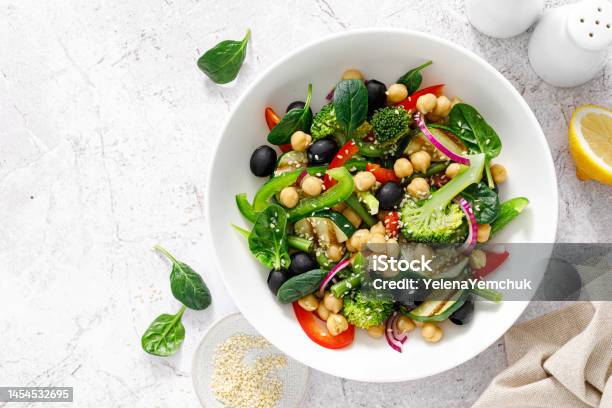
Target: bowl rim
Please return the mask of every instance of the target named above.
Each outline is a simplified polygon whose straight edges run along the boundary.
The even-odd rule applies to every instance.
[[[521,106],[527,113],[531,124],[538,133],[537,141],[548,153],[545,158],[546,164],[554,182],[553,187],[554,193],[552,211],[554,211],[551,232],[547,242],[555,242],[558,225],[558,186],[556,173],[550,147],[540,124],[531,108],[510,81],[486,60],[467,48],[446,39],[433,34],[415,30],[399,28],[364,28],[349,30],[324,36],[309,42],[288,53],[267,68],[245,89],[232,107],[225,121],[213,146],[211,160],[207,168],[205,192],[206,231],[209,237],[213,236],[212,226],[209,220],[212,219],[211,208],[211,195],[209,190],[212,183],[213,170],[219,158],[217,154],[231,121],[238,108],[252,91],[256,87],[273,71],[291,59],[308,49],[326,42],[356,35],[383,34],[405,35],[432,41],[455,50],[472,59],[495,76],[514,95]],[[433,370],[422,376],[415,376],[405,375],[400,377],[380,379],[366,379],[359,377],[353,377],[349,374],[341,376],[316,363],[316,361],[305,361],[271,339],[268,339],[273,345],[283,352],[301,363],[330,375],[356,381],[375,382],[400,382],[421,379],[442,373],[463,364],[477,356],[493,344],[488,344],[469,353],[457,364]],[[236,306],[251,325],[258,331],[257,327],[250,321],[245,313],[240,301],[226,278],[220,261],[217,256],[216,244],[211,240],[211,249],[214,265],[220,275],[225,287]],[[514,320],[508,322],[505,326],[500,338],[509,330],[523,313],[530,301],[514,301],[521,304],[521,311]]]

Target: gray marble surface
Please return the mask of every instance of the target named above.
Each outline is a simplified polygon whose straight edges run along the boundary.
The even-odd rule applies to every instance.
[[[577,181],[567,147],[567,125],[574,106],[588,102],[611,106],[611,63],[595,80],[575,89],[558,89],[545,84],[531,71],[526,56],[528,33],[509,40],[495,40],[479,34],[467,22],[462,1],[319,0],[309,1],[208,1],[186,0],[68,1],[0,0],[0,282],[0,385],[62,385],[75,387],[77,407],[198,407],[190,376],[190,358],[205,329],[215,320],[235,309],[206,253],[210,237],[204,236],[203,190],[211,148],[235,100],[263,70],[290,50],[331,33],[370,26],[411,28],[428,32],[461,44],[485,58],[512,82],[534,110],[548,138],[556,165],[560,192],[559,241],[609,242],[612,237],[611,187]],[[503,343],[499,341],[476,358],[448,372],[424,380],[395,384],[361,384],[313,372],[305,407],[468,407],[504,365]],[[169,359],[152,358],[141,351],[138,338],[155,315],[179,309],[168,288],[168,264],[150,249],[159,241],[203,274],[215,297],[214,305],[203,313],[187,312],[184,321],[188,333],[181,353]],[[221,39],[241,37],[248,26],[254,34],[241,75],[233,85],[220,87],[206,80],[194,63],[202,52]],[[522,320],[560,306],[556,303],[531,304]],[[552,1],[549,7],[566,1]]]

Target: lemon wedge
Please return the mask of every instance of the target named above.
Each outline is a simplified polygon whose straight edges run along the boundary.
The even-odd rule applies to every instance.
[[[603,107],[594,105],[585,105],[579,107],[574,111],[569,128],[569,148],[576,166],[576,175],[581,180],[596,180],[612,186],[612,110]]]

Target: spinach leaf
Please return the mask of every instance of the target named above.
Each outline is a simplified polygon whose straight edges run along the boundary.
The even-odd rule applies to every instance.
[[[280,302],[284,304],[291,303],[305,296],[315,292],[318,289],[321,282],[328,272],[322,269],[315,269],[310,271],[309,271],[293,277],[286,281],[278,290],[277,297]]]
[[[368,108],[368,92],[362,80],[344,80],[338,83],[335,89],[333,103],[337,120],[345,132],[347,137],[351,137],[355,130],[364,123],[367,118]]]
[[[500,207],[499,212],[497,217],[491,225],[491,236],[498,232],[502,229],[521,213],[525,207],[529,204],[529,200],[524,197],[518,197],[509,200],[501,204]]]
[[[250,37],[251,31],[248,29],[245,36],[241,41],[229,40],[222,41],[202,55],[197,62],[198,67],[214,82],[220,84],[224,84],[233,81],[237,76],[246,56],[246,46]]]
[[[159,316],[152,322],[143,335],[141,339],[141,343],[142,347],[147,353],[158,356],[169,356],[175,354],[178,350],[184,339],[185,335],[185,330],[181,320],[183,314],[186,306],[182,306],[176,315],[163,314]]]
[[[309,84],[305,106],[302,108],[294,108],[285,114],[277,125],[272,128],[267,138],[268,142],[278,145],[290,143],[291,135],[300,129],[305,132],[309,132],[313,117],[310,108],[309,110],[312,96],[312,84]]]
[[[483,181],[479,183],[468,186],[461,194],[471,205],[474,212],[475,217],[478,224],[490,224],[495,220],[498,214],[500,205],[497,193],[489,188]]]
[[[211,303],[211,296],[208,288],[200,275],[196,272],[188,265],[179,261],[165,249],[158,245],[154,248],[165,255],[172,263],[172,270],[170,276],[171,290],[175,298],[191,309],[196,310],[205,310]]]
[[[287,215],[285,210],[280,206],[276,204],[272,204],[262,211],[258,216],[248,239],[249,249],[258,260],[264,265],[270,268],[280,269],[282,267],[288,267],[290,263],[290,258],[288,252],[288,244],[286,227],[287,221]]]
[[[432,64],[432,61],[427,61],[427,62],[415,68],[410,70],[405,74],[398,79],[397,82],[403,84],[407,87],[408,93],[409,95],[413,93],[418,90],[422,82],[422,76],[420,71]]]
[[[483,118],[474,107],[464,103],[459,103],[453,107],[449,115],[449,125],[455,135],[462,140],[471,153],[484,153],[487,161],[485,169],[489,187],[493,189],[494,185],[490,172],[490,167],[488,164],[490,160],[498,156],[501,151],[502,145],[500,138],[492,127]]]

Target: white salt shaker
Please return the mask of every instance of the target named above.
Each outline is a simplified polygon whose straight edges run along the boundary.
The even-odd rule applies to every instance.
[[[585,0],[580,2],[563,6],[552,10],[544,15],[535,29],[529,43],[529,57],[532,67],[539,76],[547,82],[555,86],[564,87],[573,87],[584,83],[593,78],[605,65],[609,46],[612,45],[612,3],[605,0]]]
[[[532,24],[536,22],[543,10],[544,6],[544,0],[466,0],[466,10],[468,18],[473,26],[481,32],[489,36],[497,38],[507,38],[515,36],[527,30]]]

